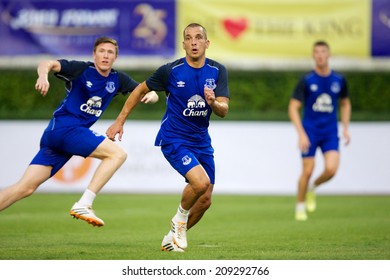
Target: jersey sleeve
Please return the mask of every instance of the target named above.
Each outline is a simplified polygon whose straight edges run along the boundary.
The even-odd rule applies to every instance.
[[[61,59],[57,61],[59,61],[61,65],[61,69],[60,72],[54,74],[56,77],[67,82],[71,81],[75,79],[84,72],[85,69],[90,66],[91,63],[82,61],[77,61],[73,60],[71,61],[63,59]]]
[[[219,67],[219,72],[218,77],[217,86],[214,92],[215,92],[215,96],[217,97],[221,96],[230,98],[230,95],[228,85],[228,75],[227,70],[225,66],[220,64]]]
[[[169,64],[166,64],[161,66],[146,80],[146,84],[150,90],[159,91],[166,91],[167,86],[169,77],[169,71],[170,69]]]
[[[304,102],[305,94],[305,79],[302,77],[297,84],[292,94],[292,98],[295,99],[300,100],[298,101]]]
[[[118,72],[118,74],[120,86],[118,90],[118,93],[122,93],[124,95],[128,94],[134,90],[138,85],[139,83],[135,81],[135,80],[125,73],[123,72]]]
[[[341,99],[346,98],[349,96],[348,84],[345,78],[343,77],[342,81],[343,81],[342,89],[341,90],[339,96]]]

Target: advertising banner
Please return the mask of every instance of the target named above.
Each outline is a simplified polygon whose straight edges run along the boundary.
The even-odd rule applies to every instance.
[[[77,1],[63,0],[0,0],[0,67],[19,65],[36,66],[38,56],[47,55],[64,58],[71,56],[83,57],[91,55],[93,43],[97,37],[104,35],[112,37],[118,41],[121,60],[127,68],[138,68],[142,66],[154,68],[177,57],[183,56],[182,41],[182,29],[193,21],[206,26],[211,44],[207,54],[211,57],[239,68],[246,63],[262,67],[263,61],[302,61],[310,58],[313,41],[325,40],[330,44],[333,58],[348,62],[349,68],[356,69],[357,61],[363,62],[370,68],[373,62],[384,67],[383,59],[390,58],[390,0],[299,0],[295,1],[277,0],[200,0],[196,1],[180,0],[81,0]],[[134,58],[140,58],[136,64]]]
[[[298,137],[292,124],[288,122],[269,122],[218,121],[210,123],[210,132],[215,150],[216,178],[214,193],[221,194],[296,195],[298,178],[301,171],[301,158],[297,143]],[[390,183],[389,165],[390,151],[387,147],[390,140],[390,122],[374,123],[354,122],[349,129],[354,140],[347,146],[340,142],[341,163],[337,175],[319,191],[328,194],[390,194],[389,181]],[[160,121],[137,121],[127,120],[122,141],[115,142],[127,152],[127,159],[102,190],[102,192],[119,193],[169,193],[180,194],[186,184],[184,178],[166,161],[159,147],[154,147],[154,141],[160,125]],[[0,163],[1,175],[0,190],[18,181],[27,166],[38,151],[40,138],[47,125],[47,121],[0,121],[0,130],[14,137],[0,137],[1,154]],[[53,177],[43,184],[37,191],[42,192],[83,192],[91,179],[100,161],[96,159],[85,158],[75,156]],[[91,129],[103,135],[113,121],[100,120]],[[312,177],[317,177],[324,169],[324,163],[319,155]],[[375,145],[371,144],[375,138]]]
[[[372,35],[371,37],[372,41],[372,56],[376,57],[377,56],[390,56],[390,0],[373,0],[372,19],[372,25],[371,29]]]
[[[91,0],[68,1],[64,0],[47,1],[31,0],[27,1],[3,0],[0,3],[0,30],[1,38],[0,51],[1,55],[39,55],[43,54],[58,55],[91,55],[93,44],[96,38],[103,35],[112,37],[118,41],[120,53],[122,55],[150,55],[171,56],[175,54],[175,26],[175,1],[125,1],[115,0],[111,1]]]
[[[370,57],[370,10],[371,1],[367,0],[356,1],[352,0],[341,1],[337,0],[317,1],[307,0],[294,1],[276,0],[246,1],[222,0],[210,1],[204,0],[194,1],[180,1],[178,8],[179,31],[189,22],[200,22],[207,27],[212,44],[209,51],[215,57],[225,57],[236,56],[245,58],[268,57],[286,57],[290,58],[305,57],[311,52],[313,42],[320,39],[328,41],[335,55],[349,57]]]

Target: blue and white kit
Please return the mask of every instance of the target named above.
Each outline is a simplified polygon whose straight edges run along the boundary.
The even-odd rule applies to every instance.
[[[112,69],[110,74],[106,77],[99,74],[92,62],[60,60],[61,70],[55,76],[65,81],[65,86],[67,95],[54,112],[52,118],[42,136],[40,143],[40,150],[30,164],[35,164],[47,166],[53,166],[51,177],[74,155],[88,157],[106,137],[102,135],[100,135],[89,129],[101,116],[115,95],[120,94],[127,94],[133,91],[137,87],[138,83],[123,72],[116,71]]]
[[[326,77],[318,75],[314,70],[302,77],[297,85],[293,93],[293,98],[298,100],[304,104],[302,123],[311,143],[310,149],[308,153],[302,154],[303,157],[314,156],[318,146],[324,153],[330,150],[339,150],[338,123],[338,99],[348,98],[348,87],[345,78],[339,73],[333,71]]]
[[[224,66],[213,60],[206,58],[205,65],[200,68],[193,68],[187,63],[185,58],[181,58],[173,62],[166,64],[157,69],[155,73],[145,81],[150,90],[161,91],[165,91],[167,98],[167,108],[162,120],[160,129],[155,140],[155,145],[160,146],[164,155],[174,168],[183,176],[194,166],[201,164],[210,178],[212,184],[214,184],[215,176],[215,170],[213,154],[214,150],[211,144],[211,139],[208,130],[210,117],[212,110],[205,100],[204,89],[206,87],[213,89],[216,97],[222,96],[229,98],[228,80],[227,71]]]

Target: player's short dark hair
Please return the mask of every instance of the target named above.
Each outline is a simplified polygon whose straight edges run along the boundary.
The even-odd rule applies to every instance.
[[[205,39],[207,39],[207,31],[205,27],[198,23],[191,23],[185,27],[183,31],[183,37],[185,37],[185,32],[187,28],[201,27],[203,30],[204,36],[205,34]]]
[[[324,46],[328,48],[329,49],[330,49],[329,45],[326,41],[322,40],[317,40],[319,41],[314,42],[313,47],[314,48],[318,46]]]
[[[97,38],[94,44],[94,53],[96,50],[97,46],[103,43],[110,43],[114,45],[116,50],[116,54],[118,57],[119,49],[118,44],[116,40],[112,38],[106,36],[102,36],[102,37]]]

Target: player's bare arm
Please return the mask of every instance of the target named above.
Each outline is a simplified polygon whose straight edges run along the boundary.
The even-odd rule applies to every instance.
[[[350,142],[349,126],[351,113],[352,109],[351,103],[349,98],[344,98],[340,100],[340,115],[341,121],[343,125],[343,136],[345,143],[345,145],[348,145]]]
[[[228,112],[229,108],[229,98],[225,97],[215,97],[215,94],[213,90],[209,88],[205,87],[204,90],[205,97],[206,101],[211,107],[214,113],[218,116],[222,118],[226,116]]]
[[[298,133],[298,145],[299,149],[303,152],[307,152],[310,146],[310,142],[305,130],[304,129],[302,125],[301,119],[299,111],[302,105],[300,101],[295,99],[291,99],[289,103],[288,110],[288,114],[291,121],[294,125]]]
[[[35,87],[36,90],[41,93],[42,97],[46,95],[50,87],[50,85],[48,79],[48,74],[50,71],[59,72],[61,69],[61,64],[56,60],[51,60],[47,61],[43,61],[39,63],[37,70],[38,74],[38,78]]]
[[[118,140],[120,141],[122,140],[122,136],[124,132],[123,127],[126,120],[128,116],[134,108],[144,97],[150,91],[145,82],[142,82],[137,86],[129,96],[126,101],[121,111],[113,124],[106,130],[106,135],[110,140],[115,141],[116,134],[118,134]]]

